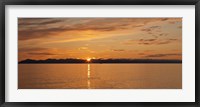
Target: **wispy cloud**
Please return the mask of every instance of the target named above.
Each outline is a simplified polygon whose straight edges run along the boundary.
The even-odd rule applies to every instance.
[[[113,49],[112,51],[120,52],[125,51],[124,49]]]
[[[178,26],[177,28],[182,29],[182,26]]]
[[[45,52],[39,53],[32,52],[27,54],[34,55],[56,55],[58,54],[48,53]]]
[[[166,36],[170,34],[167,33],[160,33],[159,36]]]
[[[30,48],[19,48],[18,51],[21,52],[28,52],[37,51],[41,51],[48,50],[48,48],[34,47]]]
[[[128,45],[132,45],[136,44],[143,45],[158,45],[167,44],[179,41],[178,39],[163,39],[153,38],[151,39],[144,39],[134,40],[130,40],[123,42],[123,44]]]
[[[175,53],[171,53],[169,54],[159,54],[147,55],[144,57],[152,58],[156,57],[160,57],[173,56],[181,56],[183,54]]]
[[[178,40],[176,39],[169,39],[163,40],[153,39],[149,39],[143,40],[144,39],[140,40],[138,44],[149,45],[159,45],[172,43],[173,42]]]
[[[63,22],[63,20],[55,19],[45,19],[47,18],[44,19],[40,18],[42,19],[38,18],[40,19],[30,18],[22,18],[24,19],[20,18],[19,21],[19,25],[18,23],[19,27],[28,26],[44,25],[55,24],[56,23]]]
[[[77,48],[80,50],[88,50],[88,47],[79,47],[81,48]]]
[[[19,40],[23,40],[36,39],[41,38],[54,36],[58,36],[58,34],[65,32],[65,34],[61,34],[64,36],[69,36],[66,34],[67,32],[78,31],[86,31],[90,30],[91,31],[108,32],[122,30],[132,29],[145,26],[146,24],[158,21],[163,21],[163,18],[35,18],[37,19],[31,18],[19,18]],[[143,29],[143,31],[148,31],[152,29],[160,28],[160,26],[153,26],[147,29]],[[51,27],[50,25],[51,23]]]

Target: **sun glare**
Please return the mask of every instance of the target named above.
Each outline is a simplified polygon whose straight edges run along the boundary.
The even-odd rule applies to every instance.
[[[91,60],[91,58],[87,58],[87,62],[90,62]]]

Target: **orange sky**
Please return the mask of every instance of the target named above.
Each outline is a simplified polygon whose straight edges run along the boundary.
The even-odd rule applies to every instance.
[[[121,58],[144,59],[182,59],[182,18],[18,18],[18,51],[19,61],[26,59],[40,59],[57,58],[55,59],[64,58]]]

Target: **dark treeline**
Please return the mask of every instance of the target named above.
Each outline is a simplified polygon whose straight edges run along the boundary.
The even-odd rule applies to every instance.
[[[38,60],[28,59],[18,62],[21,64],[27,64],[32,63],[30,64],[37,63],[182,63],[182,60],[172,60],[156,59],[92,59],[88,62],[87,60],[83,59],[77,59],[69,58],[67,59],[54,59]]]

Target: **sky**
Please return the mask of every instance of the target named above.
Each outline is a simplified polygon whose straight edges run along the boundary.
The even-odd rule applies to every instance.
[[[27,59],[46,59],[51,58],[55,59],[76,58],[84,59],[91,58],[116,58],[139,59],[175,59],[182,60],[182,18],[18,18],[18,57],[19,61]]]

